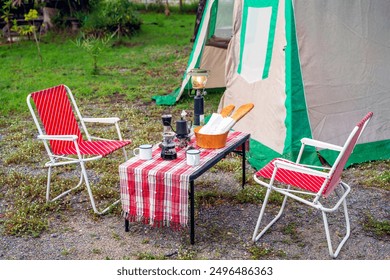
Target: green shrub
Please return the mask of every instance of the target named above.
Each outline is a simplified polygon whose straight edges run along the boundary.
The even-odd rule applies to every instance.
[[[147,3],[149,4],[141,3],[134,3],[133,5],[134,9],[140,11],[145,12],[149,12],[164,13],[165,11],[165,0],[164,2],[160,1],[156,1],[156,3]],[[183,3],[181,9],[180,9],[179,5],[175,5],[169,4],[169,8],[170,12],[176,13],[189,14],[196,14],[198,7],[199,1],[194,1],[191,3]]]
[[[92,34],[92,35],[87,36],[83,33],[82,36],[76,39],[75,44],[76,46],[85,50],[91,57],[93,61],[93,67],[92,74],[96,75],[99,74],[98,66],[97,64],[99,56],[100,58],[101,53],[105,51],[107,49],[111,39],[111,37],[107,36],[102,37],[98,37]]]
[[[149,11],[160,13],[164,13],[165,9],[165,8],[164,4],[160,3],[151,3],[146,5],[146,10]]]
[[[100,35],[108,33],[115,33],[119,36],[125,35],[126,36],[130,36],[140,29],[141,24],[141,20],[137,12],[133,8],[132,3],[126,0],[110,0],[112,1],[103,0],[101,1],[97,1],[96,5],[92,8],[92,12],[90,14],[83,18],[82,27],[85,33]]]
[[[363,222],[363,228],[367,231],[371,232],[375,235],[379,237],[385,237],[385,236],[389,237],[390,235],[390,222],[387,220],[381,221],[374,218],[370,213],[366,213],[366,216]]]
[[[181,11],[180,11],[178,6],[170,6],[171,11],[175,12],[175,9],[179,10],[177,11],[183,13],[188,13],[195,14],[197,13],[198,5],[199,5],[198,1],[195,1],[191,3],[183,3],[182,8],[181,6]]]

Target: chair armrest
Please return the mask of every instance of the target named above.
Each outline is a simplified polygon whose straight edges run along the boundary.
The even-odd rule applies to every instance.
[[[85,122],[94,123],[101,123],[114,124],[120,121],[121,120],[117,117],[111,117],[107,118],[83,118],[84,123]]]
[[[78,139],[78,136],[76,135],[38,135],[37,139],[38,138],[40,140],[51,140],[74,141]]]
[[[302,138],[301,141],[302,144],[307,145],[313,146],[318,148],[329,149],[337,151],[341,151],[343,147],[336,145],[324,142],[321,141],[308,138]]]
[[[328,173],[320,171],[305,167],[304,166],[291,163],[279,160],[275,160],[274,163],[275,167],[278,169],[284,169],[301,173],[311,175],[323,177],[327,177],[328,175]]]

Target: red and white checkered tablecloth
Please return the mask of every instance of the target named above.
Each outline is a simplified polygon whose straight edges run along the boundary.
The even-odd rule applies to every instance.
[[[197,147],[193,137],[190,144],[200,150],[200,164],[194,167],[186,165],[186,160],[185,149],[176,148],[177,154],[177,159],[173,160],[163,160],[160,155],[161,149],[156,144],[153,148],[153,159],[145,161],[134,157],[119,166],[121,199],[122,207],[126,219],[133,221],[141,221],[156,226],[161,226],[166,225],[176,229],[187,226],[188,220],[188,196],[189,176],[199,169],[215,156],[232,146],[238,141],[248,134],[236,131],[229,133],[225,147],[220,149],[205,149]]]

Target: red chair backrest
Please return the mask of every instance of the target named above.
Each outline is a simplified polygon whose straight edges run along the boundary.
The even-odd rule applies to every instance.
[[[349,136],[352,137],[348,139],[344,146],[345,150],[344,153],[340,154],[335,163],[334,170],[329,182],[328,187],[324,190],[323,194],[326,196],[333,191],[336,186],[337,186],[341,179],[341,175],[346,164],[350,156],[354,149],[359,138],[365,127],[367,122],[370,120],[374,113],[370,112],[356,125],[353,131],[354,134]]]
[[[67,91],[64,85],[60,85],[55,87],[50,88],[32,93],[31,96],[34,102],[47,135],[78,135],[78,142],[82,141],[82,136],[69,99],[67,93]],[[61,141],[51,140],[50,145],[53,153],[58,154],[66,148],[75,145],[70,141]]]

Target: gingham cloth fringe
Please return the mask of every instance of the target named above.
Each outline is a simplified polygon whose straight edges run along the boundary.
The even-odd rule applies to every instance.
[[[148,161],[138,160],[136,156],[119,166],[121,198],[123,217],[132,222],[141,222],[158,227],[167,226],[177,230],[184,228],[188,226],[188,203],[189,181],[190,175],[214,158],[214,156],[229,148],[248,134],[240,132],[230,132],[228,136],[226,146],[220,149],[205,149],[197,147],[193,138],[190,145],[194,146],[201,151],[200,165],[193,167],[187,165],[186,160],[185,149],[177,149],[177,159],[173,160],[163,160],[160,155],[161,150],[157,145],[153,147],[153,159]]]

